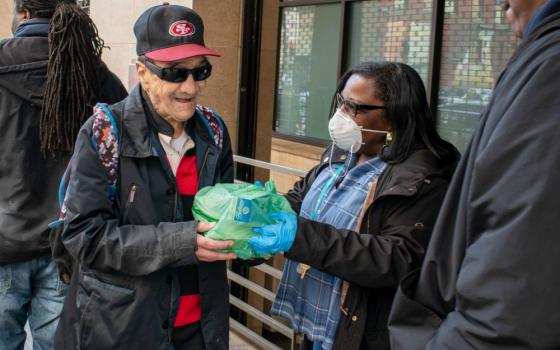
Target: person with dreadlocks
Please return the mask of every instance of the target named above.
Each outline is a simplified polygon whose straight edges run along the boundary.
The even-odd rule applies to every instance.
[[[92,112],[92,106],[97,102],[115,103],[128,95],[121,82],[112,74],[101,60],[103,44],[91,19],[73,0],[15,0],[12,30],[14,37],[0,41],[0,243],[0,350],[22,349],[26,337],[24,326],[28,320],[35,349],[51,349],[66,290],[65,284],[60,281],[49,247],[47,224],[58,217],[58,184],[73,150],[73,146],[80,127]]]

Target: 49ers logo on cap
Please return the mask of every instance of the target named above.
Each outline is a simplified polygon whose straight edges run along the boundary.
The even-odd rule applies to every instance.
[[[170,27],[169,30],[169,34],[173,36],[187,36],[191,35],[195,33],[195,28],[193,24],[184,20],[174,22]]]

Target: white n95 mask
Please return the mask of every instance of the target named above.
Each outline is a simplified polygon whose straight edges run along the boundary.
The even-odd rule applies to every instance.
[[[362,143],[362,131],[378,133],[388,134],[388,131],[365,129],[360,126],[347,114],[338,108],[333,115],[329,122],[328,128],[331,139],[337,147],[345,151],[348,151],[355,154],[361,147]]]

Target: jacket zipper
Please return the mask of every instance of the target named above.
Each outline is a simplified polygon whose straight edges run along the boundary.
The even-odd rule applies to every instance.
[[[207,148],[205,151],[203,158],[203,160],[201,164],[201,166],[199,170],[198,179],[200,183],[201,174],[203,169],[204,169],[207,159],[208,153],[209,153],[209,149]]]
[[[136,190],[137,190],[137,186],[136,184],[132,184],[127,201],[126,207],[128,208],[134,202]]]
[[[174,195],[174,201],[172,217],[172,222],[176,222],[177,203],[178,201],[178,190],[176,185],[175,184]]]

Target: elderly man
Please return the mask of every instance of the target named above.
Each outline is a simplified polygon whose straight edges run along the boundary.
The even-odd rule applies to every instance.
[[[103,45],[93,22],[74,0],[13,0],[12,37],[0,41],[0,305],[0,350],[22,349],[26,339],[25,325],[28,321],[34,349],[52,349],[55,332],[66,293],[66,286],[60,278],[49,242],[49,223],[58,217],[58,184],[67,164],[80,126],[92,114],[92,105],[97,101],[115,103],[126,97],[127,92],[119,80],[100,59]],[[1,5],[7,6],[8,0]]]
[[[560,275],[557,270],[560,265],[560,216],[558,210],[558,189],[560,149],[560,83],[560,3],[556,0],[508,0],[503,2],[507,18],[522,41],[498,81],[490,104],[481,117],[480,124],[456,172],[439,215],[421,271],[404,279],[394,302],[390,323],[391,341],[393,349],[560,349]]]
[[[66,227],[62,235],[65,246],[78,262],[70,286],[55,341],[58,349],[90,348],[99,349],[227,349],[229,302],[225,260],[235,258],[234,253],[221,253],[217,250],[229,248],[233,242],[210,240],[196,233],[208,230],[211,224],[194,222],[190,211],[197,188],[233,180],[232,152],[227,131],[219,117],[208,108],[197,105],[197,98],[206,85],[212,67],[207,57],[220,55],[203,45],[203,21],[194,11],[185,7],[165,4],[150,8],[141,15],[133,27],[137,42],[138,63],[136,67],[140,83],[124,101],[96,111],[114,116],[114,125],[107,124],[101,133],[106,139],[115,130],[118,140],[118,155],[107,160],[118,163],[115,201],[110,200],[110,184],[107,164],[100,161],[111,149],[96,148],[95,115],[83,126],[76,144],[67,199]]]

